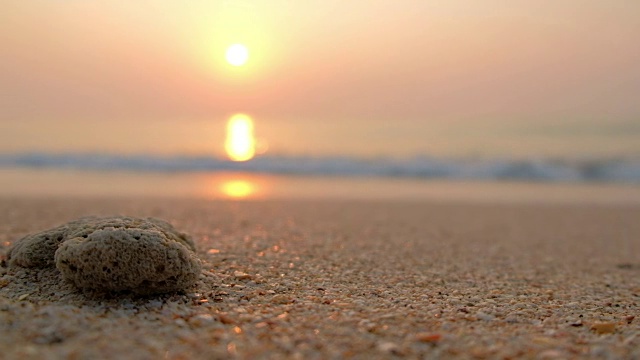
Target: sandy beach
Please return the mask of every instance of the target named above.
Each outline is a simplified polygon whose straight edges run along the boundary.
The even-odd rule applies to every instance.
[[[2,255],[16,239],[88,215],[110,215],[151,216],[164,219],[193,237],[204,270],[196,286],[188,292],[147,297],[117,296],[91,299],[64,281],[56,271],[0,269],[0,359],[93,359],[97,358],[166,359],[264,358],[323,359],[355,358],[566,359],[570,358],[627,359],[640,358],[640,319],[636,319],[640,295],[640,206],[607,204],[559,204],[361,201],[290,201],[122,200],[18,198],[4,197],[0,202],[0,240]]]
[[[640,1],[621,0],[507,1],[175,1],[2,1],[0,16],[0,360],[363,359],[565,359],[640,360]]]

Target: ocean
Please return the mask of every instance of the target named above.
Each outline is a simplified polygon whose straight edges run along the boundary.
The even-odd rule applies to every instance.
[[[343,157],[302,157],[262,156],[246,162],[234,162],[219,158],[179,156],[170,157],[152,156],[132,156],[97,154],[62,154],[31,153],[27,154],[0,155],[0,197],[101,197],[116,198],[131,197],[194,198],[216,200],[263,200],[302,199],[412,201],[512,202],[537,203],[558,202],[612,204],[640,204],[640,161],[630,159],[569,161],[551,160],[460,159],[442,159],[422,157],[401,160],[385,159],[374,160]]]
[[[454,159],[423,157],[415,157],[407,159],[366,159],[350,157],[261,156],[245,162],[236,162],[213,157],[199,156],[114,155],[110,154],[72,154],[22,153],[0,155],[0,168],[63,169],[113,171],[154,172],[166,173],[179,172],[205,172],[209,173],[234,172],[287,175],[350,177],[399,178],[433,180],[462,180],[543,182],[580,183],[611,183],[640,184],[640,158],[619,158],[591,160],[529,159]]]

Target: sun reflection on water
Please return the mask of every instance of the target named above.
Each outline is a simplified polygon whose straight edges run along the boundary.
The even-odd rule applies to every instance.
[[[244,200],[264,198],[270,196],[272,179],[268,176],[246,173],[220,172],[202,175],[198,185],[200,197],[208,199]]]
[[[229,158],[234,161],[246,161],[251,159],[255,156],[256,148],[256,141],[254,135],[254,127],[252,118],[245,114],[236,114],[229,119],[227,125],[227,135],[225,143],[225,149]]]
[[[249,181],[245,180],[235,179],[222,182],[220,186],[220,190],[222,194],[229,198],[240,199],[246,198],[250,197],[255,194],[257,190],[257,186],[253,183]]]

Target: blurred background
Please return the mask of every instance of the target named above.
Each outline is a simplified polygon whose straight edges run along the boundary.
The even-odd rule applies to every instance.
[[[491,1],[264,1],[117,1],[101,2],[35,0],[27,1],[7,0],[0,7],[0,193],[50,195],[168,195],[216,198],[324,197],[375,196],[414,198],[453,191],[458,197],[497,196],[507,188],[519,188],[520,194],[535,198],[533,190],[552,185],[566,190],[595,186],[619,189],[603,198],[639,198],[640,163],[640,2],[621,0]]]

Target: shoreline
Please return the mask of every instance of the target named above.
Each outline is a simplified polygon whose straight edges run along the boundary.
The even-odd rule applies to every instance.
[[[301,176],[227,172],[213,173],[201,172],[193,173],[132,172],[124,171],[87,171],[81,170],[0,168],[0,200],[14,198],[54,199],[75,198],[100,200],[114,198],[126,201],[136,198],[149,199],[197,200],[222,201],[228,200],[271,201],[363,201],[473,203],[538,203],[590,205],[595,204],[617,204],[640,205],[640,185],[624,183],[586,183],[495,181],[472,181],[375,177]]]
[[[85,215],[111,215],[152,216],[166,220],[192,236],[205,269],[195,288],[183,294],[168,294],[151,297],[113,296],[106,298],[89,298],[61,280],[55,271],[35,272],[0,269],[0,345],[6,358],[160,358],[381,358],[396,357],[493,358],[631,358],[640,356],[640,322],[635,317],[640,294],[640,223],[640,205],[617,205],[488,203],[306,200],[222,201],[159,199],[31,199],[16,197],[0,201],[0,251],[19,238]]]

